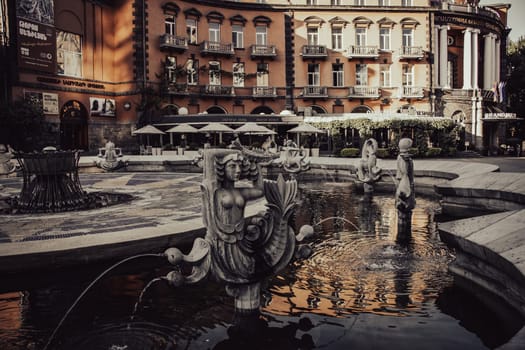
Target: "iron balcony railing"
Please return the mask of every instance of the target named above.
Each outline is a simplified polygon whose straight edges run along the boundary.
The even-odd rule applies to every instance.
[[[348,58],[375,58],[379,57],[378,48],[377,46],[359,46],[353,45],[349,48],[348,53]]]
[[[400,52],[400,57],[403,58],[415,58],[420,59],[424,57],[424,52],[422,47],[408,46],[402,46]]]
[[[253,87],[252,90],[252,96],[255,98],[274,98],[277,96],[276,87]]]
[[[328,91],[327,87],[323,86],[306,86],[304,87],[303,88],[303,97],[314,98],[327,98],[328,96]]]
[[[326,58],[328,55],[326,46],[320,45],[304,45],[301,51],[301,55],[305,58]]]
[[[227,55],[229,56],[234,55],[234,51],[233,44],[229,43],[224,43],[213,41],[203,41],[201,44],[201,53],[204,54],[216,54]]]
[[[189,93],[188,88],[188,84],[186,83],[173,83],[169,82],[171,83],[166,83],[163,87],[163,91],[168,94],[177,95],[185,95]]]
[[[181,50],[185,50],[189,47],[188,46],[187,38],[170,34],[164,34],[160,36],[160,48],[168,48]]]
[[[407,98],[420,98],[424,97],[424,92],[422,87],[408,86],[402,86],[402,97]]]
[[[201,87],[201,92],[207,95],[220,96],[233,96],[235,95],[234,88],[231,86],[215,85],[205,85]]]
[[[351,86],[353,87],[349,87],[349,93],[348,97],[351,98],[379,98],[380,96],[380,91],[379,87],[363,86]]]
[[[268,57],[272,58],[277,56],[276,48],[275,45],[252,45],[251,48],[251,56],[252,58],[261,57]]]

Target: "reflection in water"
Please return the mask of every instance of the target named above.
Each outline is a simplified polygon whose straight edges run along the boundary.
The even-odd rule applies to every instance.
[[[344,225],[344,220],[336,219],[324,222],[313,246],[313,257],[297,263],[282,276],[287,284],[276,283],[271,293],[276,293],[266,311],[283,315],[292,312],[307,312],[333,316],[349,315],[359,312],[402,316],[413,313],[423,313],[422,304],[429,296],[429,291],[437,291],[441,285],[451,284],[452,278],[447,272],[447,265],[452,258],[443,245],[433,235],[434,225],[429,221],[433,216],[428,214],[438,209],[436,203],[421,198],[414,212],[414,240],[409,246],[400,246],[395,243],[396,231],[394,198],[376,195],[372,196],[351,197],[350,188],[337,187],[322,192],[318,190],[303,193],[301,207],[296,216],[297,226],[331,216],[353,220],[360,231],[353,230],[352,225]]]
[[[315,227],[317,231],[310,243],[314,248],[311,258],[297,262],[282,273],[267,282],[267,291],[262,293],[264,309],[261,318],[247,318],[242,323],[247,329],[234,328],[234,311],[232,298],[225,294],[223,286],[209,282],[198,285],[175,289],[162,282],[151,282],[172,268],[141,262],[125,266],[102,279],[85,296],[67,319],[57,337],[62,349],[93,349],[101,343],[107,350],[111,345],[126,346],[121,339],[132,339],[135,345],[154,338],[157,345],[142,348],[165,349],[176,343],[176,349],[308,349],[313,348],[338,349],[402,349],[407,348],[444,349],[480,349],[502,345],[524,324],[521,318],[502,321],[502,312],[495,315],[471,295],[462,293],[455,287],[446,267],[453,257],[439,241],[434,221],[437,203],[419,197],[413,216],[413,239],[410,245],[402,246],[395,244],[397,226],[393,196],[353,197],[350,185],[333,183],[321,186],[312,184],[302,190],[301,204],[297,212],[296,225],[313,224],[330,217]],[[4,294],[0,294],[0,349],[41,349],[64,313],[84,289],[105,268],[99,266],[86,273],[76,270],[69,274],[61,272],[58,279],[27,285],[24,275],[24,287],[10,290],[3,284]],[[132,323],[129,319],[137,302],[138,307]]]

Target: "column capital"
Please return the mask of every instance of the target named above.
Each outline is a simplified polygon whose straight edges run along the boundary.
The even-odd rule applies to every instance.
[[[472,33],[479,34],[481,32],[480,29],[475,28],[471,28]]]
[[[450,26],[448,25],[438,25],[435,27],[441,30],[445,29],[448,30],[450,29]]]
[[[474,30],[473,28],[469,27],[465,28],[462,32],[462,33],[473,32]]]

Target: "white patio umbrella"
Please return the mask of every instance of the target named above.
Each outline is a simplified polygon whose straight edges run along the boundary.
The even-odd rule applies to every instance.
[[[253,122],[249,122],[245,124],[236,129],[235,130],[236,133],[239,133],[251,135],[273,135],[277,134],[276,132],[264,126],[257,124]]]
[[[245,124],[234,130],[237,133],[245,134],[249,135],[249,142],[251,145],[251,135],[273,135],[277,134],[276,132],[264,126],[257,124],[253,122],[249,122]]]
[[[184,123],[175,126],[165,131],[170,134],[170,143],[173,144],[173,133],[178,133],[182,134],[181,137],[182,137],[187,133],[194,133],[198,132],[198,129],[186,123]]]
[[[303,123],[287,131],[289,133],[296,133],[297,135],[297,143],[299,146],[300,142],[300,135],[303,134],[315,134],[324,133],[324,131],[313,126],[309,124]]]
[[[166,133],[152,125],[147,125],[143,127],[136,130],[131,133],[134,135],[146,135],[147,139],[147,146],[149,146],[149,135],[162,135]],[[162,147],[162,136],[160,136],[160,143]]]
[[[231,128],[226,125],[219,123],[211,123],[198,130],[199,133],[219,133],[219,143],[222,143],[222,133],[231,133],[235,130]]]

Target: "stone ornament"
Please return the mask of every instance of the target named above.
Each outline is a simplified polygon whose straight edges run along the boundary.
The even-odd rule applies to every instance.
[[[260,289],[261,281],[283,269],[293,259],[296,249],[296,236],[289,223],[296,206],[297,184],[296,179],[286,180],[280,174],[276,181],[263,179],[258,159],[239,150],[231,149],[205,149],[202,154],[203,162],[203,181],[201,185],[203,201],[203,221],[207,231],[204,238],[197,238],[190,253],[185,256],[178,248],[169,248],[166,252],[169,261],[178,267],[166,276],[169,282],[176,286],[198,282],[208,276],[219,282],[225,282],[227,293],[235,298],[236,311],[242,314],[258,312],[260,305]],[[267,209],[252,217],[245,218],[245,208],[248,202],[262,198],[266,198]],[[190,274],[183,274],[181,269],[183,265],[189,265],[193,267]],[[306,235],[304,229],[298,240],[304,239]]]
[[[397,159],[397,167],[396,178],[398,181],[395,196],[395,201],[398,217],[398,240],[402,241],[410,239],[411,234],[411,223],[412,211],[416,205],[414,183],[414,165],[409,150],[412,145],[412,140],[408,138],[404,138],[399,141],[399,153]]]
[[[357,166],[357,177],[359,181],[364,183],[364,189],[366,193],[373,192],[373,188],[372,186],[375,182],[379,181],[381,177],[382,169],[376,166],[377,158],[376,153],[378,148],[378,144],[376,140],[372,138],[368,138],[364,143],[361,153],[361,158]]]
[[[97,156],[100,158],[95,161],[97,166],[101,168],[106,171],[113,171],[117,169],[122,167],[127,166],[127,161],[122,160],[122,152],[120,148],[116,148],[114,143],[112,141],[108,141],[104,148],[100,148]]]

